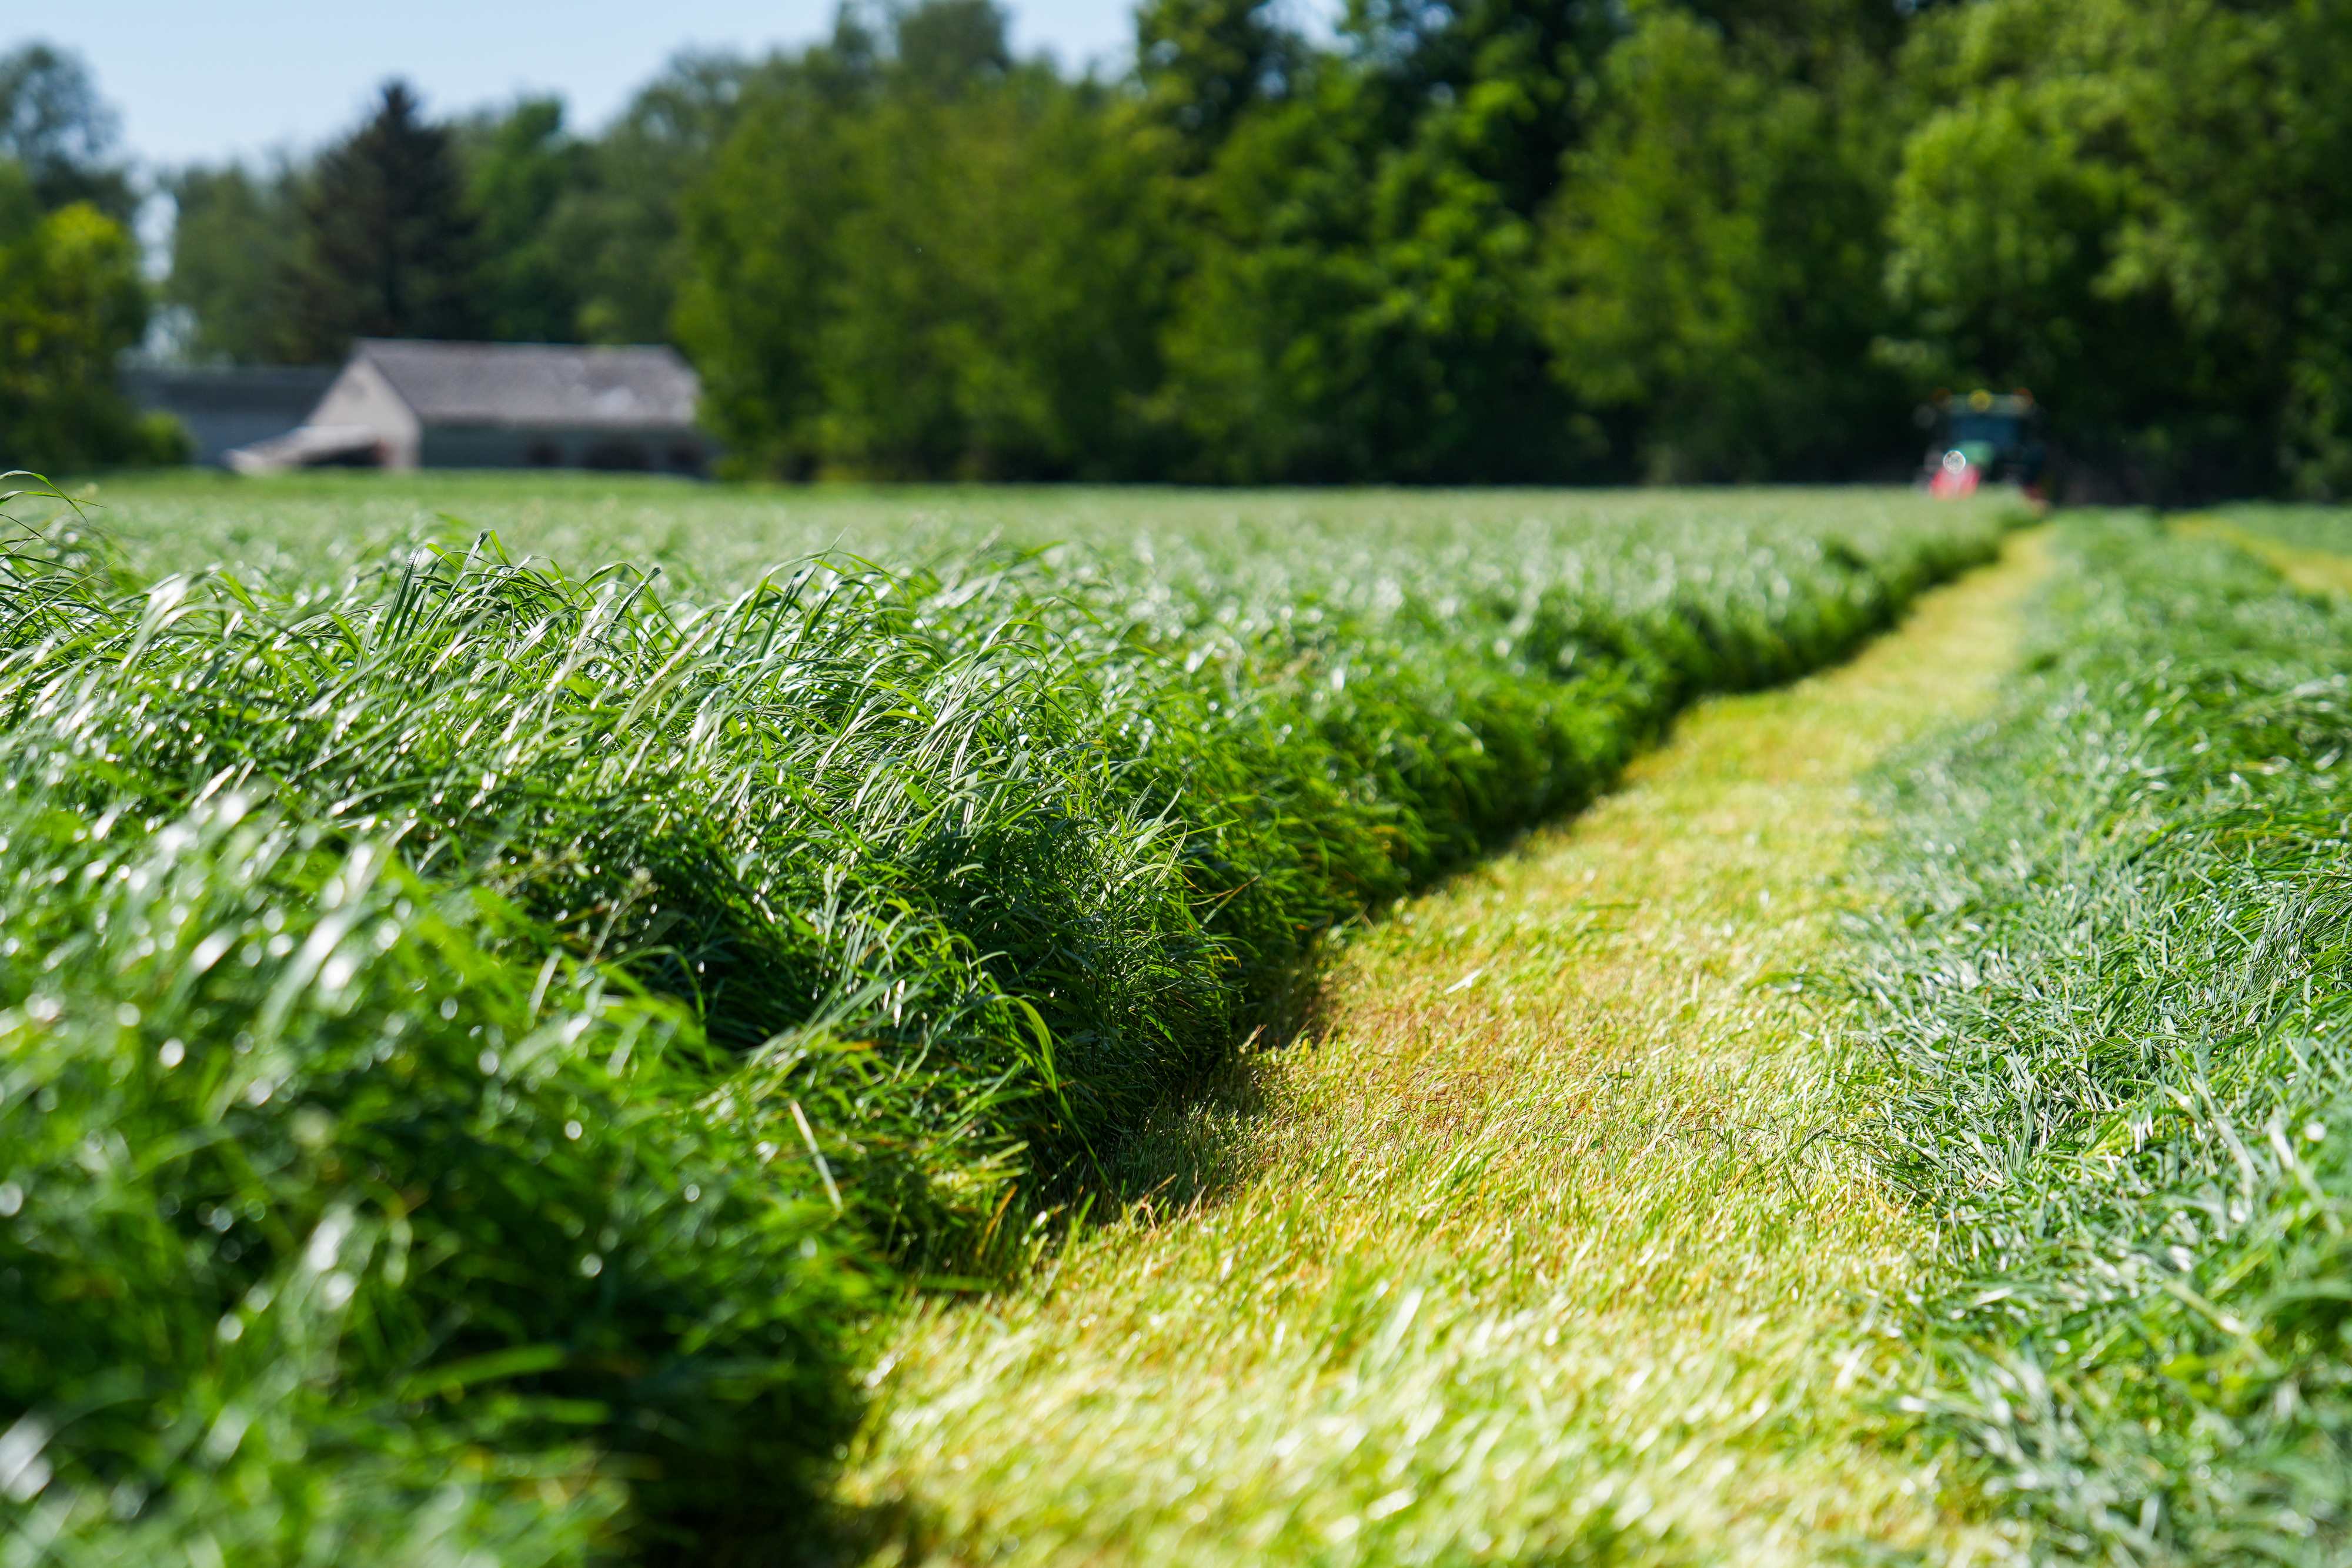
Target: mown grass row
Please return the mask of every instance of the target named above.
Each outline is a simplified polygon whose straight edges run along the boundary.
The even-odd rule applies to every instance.
[[[857,1407],[850,1375],[858,1325],[898,1279],[1001,1268],[1054,1202],[1100,1180],[1124,1131],[1282,1009],[1321,932],[1523,823],[1581,802],[1694,692],[1779,680],[1850,649],[1927,583],[1989,552],[2000,522],[1989,510],[1748,527],[1728,517],[1643,536],[1595,528],[1363,571],[1329,552],[1198,559],[1160,579],[1075,557],[994,556],[922,571],[814,560],[718,602],[670,602],[625,568],[576,580],[499,549],[418,550],[339,582],[260,586],[219,570],[143,581],[70,515],[19,498],[0,574],[0,1413],[1,1561],[561,1562],[620,1548],[769,1554],[797,1541]]]
[[[1856,968],[1885,1076],[1874,1086],[1890,1166],[1939,1219],[1938,1285],[1888,1317],[1889,1333],[1908,1339],[1897,1396],[1931,1439],[1956,1448],[1993,1504],[2032,1522],[2040,1557],[2106,1563],[2340,1563],[2352,1549],[2352,601],[2294,591],[2267,567],[2231,545],[2112,517],[2067,524],[2034,664],[2001,716],[1904,769],[1883,877],[1895,900]]]

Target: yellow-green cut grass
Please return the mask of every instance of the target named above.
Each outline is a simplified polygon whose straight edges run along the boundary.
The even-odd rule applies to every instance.
[[[2332,550],[2292,544],[2211,515],[2193,514],[2174,519],[2174,530],[2189,537],[2220,540],[2245,549],[2274,570],[2294,587],[2315,594],[2352,594],[2352,557]]]
[[[1868,823],[1860,779],[1888,750],[1980,706],[2015,655],[2018,604],[2042,558],[2029,535],[1997,565],[1924,599],[1904,626],[1845,665],[1789,688],[1702,705],[1594,810],[1394,913],[1340,956],[1317,1027],[1297,1047],[1251,1057],[1223,1094],[1156,1127],[1141,1158],[1167,1177],[1160,1196],[1075,1239],[1012,1294],[913,1311],[871,1373],[877,1408],[852,1454],[845,1497],[867,1520],[880,1563],[1847,1562],[1864,1542],[1958,1563],[2001,1555],[2016,1545],[1948,1507],[1939,1475],[1873,1441],[1865,1396],[1881,1335],[1868,1303],[1901,1288],[1931,1243],[1841,1136],[1834,1019],[1785,979],[1819,952],[1838,907],[1837,871]]]

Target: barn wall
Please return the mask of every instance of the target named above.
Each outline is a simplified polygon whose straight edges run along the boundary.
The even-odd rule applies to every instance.
[[[341,372],[305,423],[314,426],[354,426],[377,431],[383,453],[383,467],[410,469],[419,465],[421,427],[414,413],[380,372],[363,360],[355,359]]]
[[[142,366],[124,371],[121,379],[123,392],[143,412],[165,412],[178,418],[190,434],[194,447],[193,462],[218,465],[226,451],[280,435],[304,423],[340,373],[332,367],[290,367],[206,369],[166,369]]]
[[[692,474],[702,474],[709,458],[709,442],[698,431],[670,429],[624,431],[567,427],[491,427],[436,425],[424,430],[418,457],[424,466],[438,468],[592,468]]]

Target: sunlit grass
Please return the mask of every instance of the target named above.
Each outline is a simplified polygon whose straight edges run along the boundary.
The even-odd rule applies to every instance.
[[[1874,869],[1884,912],[1848,962],[1874,1062],[1872,1143],[1939,1240],[1916,1302],[1895,1314],[1905,1358],[1891,1385],[1920,1439],[2032,1532],[2042,1558],[2105,1563],[2342,1563],[2352,1547],[2352,1360],[2347,1329],[2352,1269],[2352,852],[2343,763],[2352,753],[2352,609],[2318,547],[2352,540],[2352,514],[2247,508],[2186,530],[2115,516],[2064,524],[2052,591],[2032,627],[2032,665],[1990,719],[1908,759],[1890,802],[1896,831]]]
[[[135,537],[126,551],[53,500],[0,545],[0,1419],[18,1421],[2,1511],[87,1557],[532,1562],[662,1547],[760,1557],[796,1545],[857,1413],[851,1350],[872,1301],[908,1281],[1003,1282],[1072,1204],[1110,1201],[1138,1130],[1211,1077],[1255,1027],[1284,1018],[1328,931],[1592,797],[1694,696],[1788,680],[1863,643],[1928,585],[1992,550],[2002,517],[1897,495],[1418,498],[1351,518],[1323,497],[1238,520],[1210,497],[1072,500],[1093,531],[1043,554],[962,543],[738,570],[776,494],[667,491],[682,541],[664,582],[639,558],[581,577],[441,518],[390,556],[331,503],[398,494],[320,485],[283,492],[327,499],[295,523],[251,489],[253,569],[155,570],[191,538]],[[593,514],[601,492],[573,484],[555,496]]]
[[[2173,519],[2172,530],[2187,538],[2214,539],[2235,545],[2257,556],[2295,587],[2315,593],[2352,593],[2352,519],[2345,512],[2307,507],[2247,507],[2226,513],[2191,515]]]
[[[780,563],[826,551],[851,552],[897,568],[966,557],[991,541],[1019,549],[1073,544],[1123,569],[1176,576],[1258,555],[1277,570],[1284,559],[1405,543],[1423,552],[1480,551],[1533,530],[1538,538],[1683,530],[1694,524],[1872,537],[1897,528],[1945,533],[1963,519],[1932,512],[1906,490],[1795,486],[1746,489],[1238,489],[995,486],[778,486],[702,484],[635,476],[455,471],[411,475],[320,471],[253,479],[190,471],[121,474],[83,488],[94,521],[120,539],[140,570],[152,575],[223,566],[309,579],[342,576],[424,540],[460,549],[484,529],[496,532],[513,554],[536,554],[578,569],[614,560],[663,569],[676,591],[724,598]]]
[[[851,1469],[881,1557],[962,1562],[1813,1562],[1864,1542],[1966,1562],[1992,1540],[1943,1508],[1935,1469],[1875,1445],[1865,1396],[1883,1349],[1870,1302],[1903,1288],[1929,1245],[1853,1147],[1832,1022],[1787,980],[1820,954],[1839,901],[1831,876],[1866,824],[1859,778],[1892,747],[1979,707],[2013,656],[2017,602],[2039,556],[2029,539],[2004,567],[1927,598],[1906,627],[1843,668],[1781,691],[1706,704],[1587,817],[1404,906],[1349,945],[1314,1032],[1291,1049],[1252,1056],[1213,1103],[1164,1120],[1131,1159],[1161,1197],[1048,1259],[1034,1284],[996,1301],[919,1311],[872,1372],[880,1404]]]

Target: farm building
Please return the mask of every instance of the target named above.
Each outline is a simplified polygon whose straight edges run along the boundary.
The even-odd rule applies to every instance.
[[[709,443],[695,423],[699,379],[676,351],[660,346],[604,347],[362,340],[302,423],[292,430],[227,454],[230,465],[245,472],[324,465],[418,467],[563,467],[701,474],[710,455]]]
[[[304,419],[339,374],[335,366],[172,368],[142,365],[124,370],[121,379],[124,394],[142,412],[164,412],[177,418],[191,435],[195,463],[220,465],[229,451],[279,434]]]

